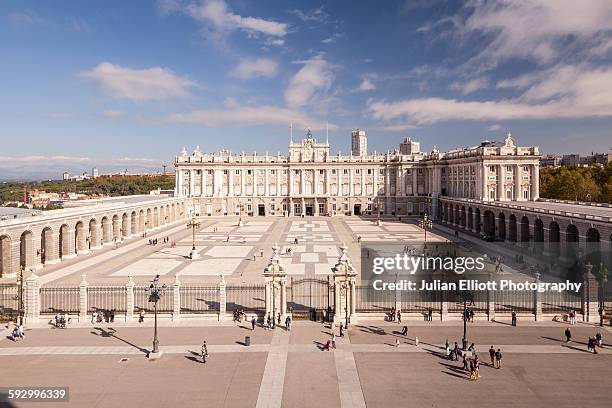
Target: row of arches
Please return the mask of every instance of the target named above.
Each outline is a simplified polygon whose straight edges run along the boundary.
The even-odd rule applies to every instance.
[[[444,203],[441,207],[443,221],[486,236],[494,236],[497,240],[515,242],[525,246],[532,246],[537,249],[544,249],[544,243],[548,243],[547,248],[552,254],[559,254],[564,249],[571,251],[582,251],[587,254],[599,251],[599,245],[602,239],[599,230],[593,226],[586,229],[583,236],[577,225],[571,223],[562,228],[558,221],[545,221],[537,216],[532,222],[527,215],[506,214],[502,211],[496,213],[492,210],[481,211],[481,208],[450,203]],[[584,242],[581,246],[581,237]],[[608,238],[612,241],[612,235]]]
[[[66,221],[58,226],[47,225],[38,233],[32,228],[24,231],[18,236],[8,234],[0,234],[0,277],[17,274],[19,268],[26,269],[40,265],[53,264],[83,254],[87,253],[104,245],[116,243],[128,238],[181,219],[185,211],[184,203],[172,203],[163,205],[131,210],[89,218],[84,220],[83,217],[75,222]]]

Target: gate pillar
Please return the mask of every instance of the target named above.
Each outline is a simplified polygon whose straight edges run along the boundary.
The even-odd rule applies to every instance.
[[[348,324],[356,322],[356,272],[347,253],[347,246],[343,243],[340,248],[342,252],[336,264],[333,268],[334,276],[334,304],[335,308],[334,315],[334,326],[343,323],[346,328]]]
[[[279,248],[276,243],[272,248],[273,254],[268,265],[264,270],[265,290],[265,306],[266,314],[264,317],[264,323],[269,315],[276,324],[279,313],[282,325],[287,315],[286,285],[287,274],[285,268],[280,262]]]

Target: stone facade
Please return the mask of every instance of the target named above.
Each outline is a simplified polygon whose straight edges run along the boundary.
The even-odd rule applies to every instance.
[[[419,143],[410,141],[410,146],[391,152],[361,156],[331,154],[329,142],[319,143],[309,131],[304,140],[297,143],[290,141],[288,155],[233,154],[227,151],[203,155],[197,147],[190,156],[185,150],[175,159],[177,196],[194,198],[195,212],[203,216],[230,215],[369,215],[378,213],[392,216],[415,215],[429,211],[434,213],[438,208],[428,208],[428,197],[446,196],[505,201],[537,200],[538,196],[539,154],[537,147],[517,147],[509,134],[504,142],[484,142],[480,146],[443,153],[435,150],[429,153],[420,152]]]

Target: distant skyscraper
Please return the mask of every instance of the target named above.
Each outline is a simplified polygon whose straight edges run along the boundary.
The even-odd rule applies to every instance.
[[[351,152],[353,156],[367,156],[367,139],[365,130],[357,129],[351,132]]]
[[[404,139],[404,141],[400,143],[400,154],[407,155],[415,154],[420,152],[420,142],[412,141],[410,137]]]
[[[99,172],[97,167],[93,167],[92,170],[92,177],[94,178],[98,178],[99,176]]]
[[[68,180],[70,177],[69,173],[66,171],[64,172],[63,173],[63,180]]]

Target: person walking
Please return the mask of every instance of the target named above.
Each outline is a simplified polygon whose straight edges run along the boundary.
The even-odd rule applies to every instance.
[[[462,359],[463,365],[463,369],[467,371],[468,371],[468,361],[466,355],[467,354],[464,354]]]
[[[512,326],[516,326],[517,324],[517,318],[516,311],[514,310],[512,310]]]
[[[407,336],[408,330],[407,326],[403,326],[402,330],[401,334],[402,332],[402,335]]]
[[[418,347],[419,345],[419,340],[418,336],[415,336],[415,346]]]
[[[340,337],[344,337],[344,330],[342,322],[340,325],[339,331],[339,335]]]
[[[495,357],[496,367],[497,369],[501,369],[501,364],[502,356],[501,349],[500,351],[499,347],[495,353]]]
[[[287,331],[290,331],[291,321],[291,319],[288,315],[285,320],[285,326]]]
[[[256,323],[256,319],[254,315],[251,320],[252,331],[256,330],[255,329]]]
[[[139,316],[139,323],[143,323],[144,321],[145,314],[145,310],[144,309],[140,309]]]
[[[263,257],[264,255],[264,250],[262,247],[260,250],[260,257]]]
[[[203,363],[205,364],[208,356],[207,344],[205,340],[204,339],[201,349],[201,354]]]
[[[493,367],[495,367],[495,357],[496,353],[494,348],[492,345],[489,350],[489,354],[492,368]]]
[[[457,341],[456,343],[455,341],[453,350],[454,356],[454,360],[458,362],[460,350]]]
[[[598,332],[595,337],[596,343],[596,344],[598,347],[602,347],[603,345],[603,340],[602,336],[600,332]]]
[[[397,320],[398,324],[401,324],[401,310],[398,309],[397,312]]]
[[[336,336],[334,332],[332,335],[332,348],[335,349],[336,349]]]
[[[433,311],[431,307],[428,308],[428,313],[427,318],[428,316],[428,321],[432,322],[432,315]]]
[[[566,339],[566,343],[572,342],[571,341],[571,332],[569,328],[570,327],[566,328],[565,333]]]

